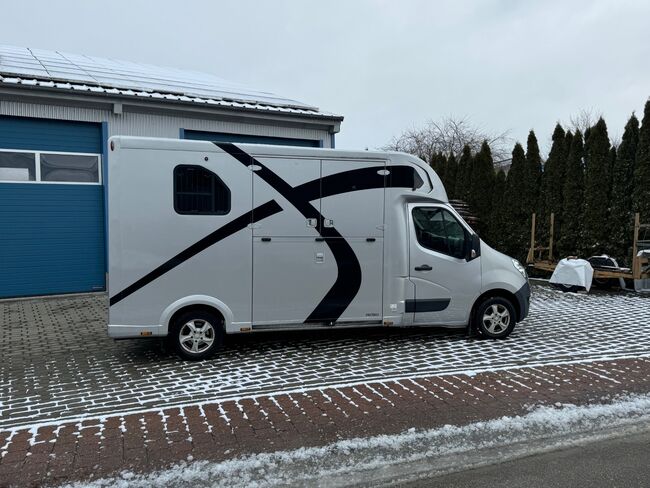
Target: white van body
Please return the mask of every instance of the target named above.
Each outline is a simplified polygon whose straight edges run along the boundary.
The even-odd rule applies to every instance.
[[[467,326],[476,307],[487,296],[507,297],[514,309],[513,323],[526,317],[530,293],[525,271],[512,259],[486,246],[448,203],[444,187],[435,172],[423,161],[404,153],[357,151],[128,137],[110,138],[108,181],[109,301],[109,336],[116,338],[167,336],[176,315],[197,306],[219,315],[225,333],[328,327],[397,326]],[[195,178],[211,184],[212,190],[191,190]],[[455,234],[451,238],[437,236],[438,228]]]

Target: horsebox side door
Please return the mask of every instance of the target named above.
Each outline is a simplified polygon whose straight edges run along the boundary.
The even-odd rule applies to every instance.
[[[336,159],[322,159],[321,201],[322,225],[320,232],[323,239],[321,245],[324,259],[335,264],[337,273],[336,278],[326,298],[326,319],[332,322],[367,324],[380,323],[382,318],[385,185],[386,177],[386,162],[382,160]]]

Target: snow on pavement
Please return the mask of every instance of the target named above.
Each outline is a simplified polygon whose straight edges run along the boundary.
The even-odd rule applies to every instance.
[[[259,335],[229,338],[229,347],[211,360],[199,363],[183,362],[162,350],[157,342],[145,341],[111,341],[105,333],[105,302],[103,297],[70,297],[46,300],[5,301],[0,303],[0,319],[14,326],[0,329],[0,386],[0,428],[89,416],[100,416],[233,398],[398,378],[461,373],[470,371],[509,368],[519,365],[550,364],[650,355],[650,325],[650,302],[649,298],[631,294],[565,294],[534,284],[531,311],[527,320],[517,326],[512,336],[504,341],[481,341],[439,329],[370,329]]]
[[[470,466],[482,465],[543,451],[583,443],[629,432],[650,428],[650,394],[620,397],[610,402],[580,406],[557,404],[551,407],[537,407],[523,415],[457,426],[448,425],[430,430],[411,429],[396,435],[383,435],[339,441],[325,446],[246,456],[222,462],[194,461],[190,459],[171,468],[143,475],[125,471],[118,477],[64,485],[68,488],[100,488],[109,487],[134,488],[156,486],[170,487],[233,486],[265,487],[280,486],[350,486],[358,482],[405,481]]]

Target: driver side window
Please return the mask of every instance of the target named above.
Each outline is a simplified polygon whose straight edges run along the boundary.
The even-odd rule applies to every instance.
[[[455,217],[448,211],[443,208],[437,207],[415,207],[412,212],[412,218],[417,239],[420,245],[430,250],[461,259],[465,257],[467,234],[465,230]]]

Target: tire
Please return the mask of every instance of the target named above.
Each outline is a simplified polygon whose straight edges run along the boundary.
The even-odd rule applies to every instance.
[[[223,347],[224,335],[223,320],[217,315],[204,310],[191,310],[178,316],[171,325],[168,337],[168,341],[178,356],[187,360],[202,360],[211,357],[215,352]]]
[[[604,290],[608,290],[610,289],[618,283],[618,279],[598,278],[593,278],[593,286],[598,289]]]
[[[483,301],[478,307],[474,316],[474,327],[481,337],[489,339],[503,339],[510,335],[516,324],[516,315],[514,306],[508,299],[501,297],[491,297]]]

